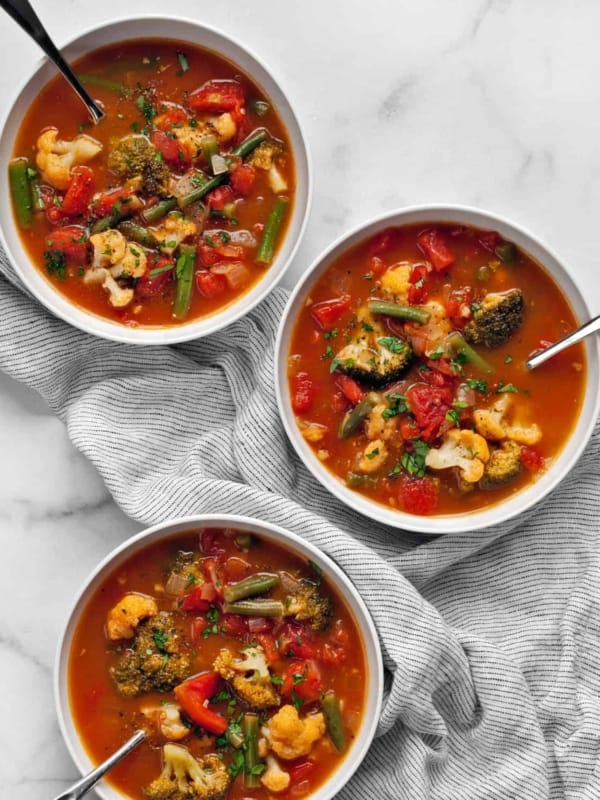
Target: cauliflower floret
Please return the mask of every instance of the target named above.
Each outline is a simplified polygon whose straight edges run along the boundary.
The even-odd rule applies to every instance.
[[[367,417],[365,424],[365,433],[368,439],[382,439],[386,441],[392,438],[396,431],[397,417],[391,417],[386,420],[382,413],[388,409],[388,405],[384,403],[380,403],[374,407]]]
[[[278,168],[277,164],[273,163],[268,172],[268,180],[271,191],[275,194],[280,194],[288,191],[288,184],[285,178]]]
[[[174,741],[179,741],[186,737],[190,732],[190,728],[184,725],[181,718],[181,711],[180,706],[173,704],[162,706],[153,706],[140,708],[141,713],[153,723],[160,734],[166,739]]]
[[[153,234],[157,241],[160,250],[167,255],[171,255],[181,242],[187,238],[196,234],[197,230],[196,224],[178,214],[169,214],[163,225],[153,230]]]
[[[328,431],[328,427],[319,423],[308,422],[300,420],[300,427],[302,435],[308,442],[315,443],[322,441],[325,437]]]
[[[132,288],[122,288],[106,268],[92,268],[87,270],[83,279],[86,284],[102,283],[103,288],[109,293],[109,301],[113,306],[118,308],[127,306],[133,300],[134,292]]]
[[[222,649],[214,662],[213,667],[225,680],[231,684],[239,697],[250,706],[257,709],[267,708],[280,705],[280,698],[273,685],[263,649],[257,645],[244,648],[241,652],[241,658],[235,658],[233,653],[227,649]]]
[[[143,276],[146,270],[147,258],[145,253],[138,244],[130,242],[117,230],[111,229],[91,236],[90,241],[94,247],[93,268],[106,268],[114,278],[121,277],[131,277],[138,278]]]
[[[290,784],[291,778],[288,772],[284,771],[277,760],[272,754],[266,756],[266,770],[261,774],[260,779],[261,783],[269,790],[276,793],[286,790]]]
[[[365,448],[364,452],[358,463],[358,471],[369,474],[375,472],[381,468],[385,462],[388,454],[387,447],[382,439],[376,439],[369,442]]]
[[[252,166],[258,169],[269,171],[275,162],[276,157],[281,153],[281,146],[273,141],[264,141],[249,155],[248,161]]]
[[[281,758],[285,760],[291,760],[308,755],[314,744],[324,735],[326,727],[324,717],[321,712],[310,714],[301,719],[294,705],[285,704],[271,719],[265,729],[272,750]]]
[[[108,612],[106,627],[109,640],[129,639],[134,637],[136,629],[141,620],[158,614],[158,607],[156,601],[151,597],[133,593],[128,593]]]
[[[381,287],[384,292],[395,296],[399,300],[405,300],[410,286],[409,279],[412,267],[411,262],[401,262],[392,266],[381,276]]]
[[[216,131],[219,138],[223,143],[230,140],[237,134],[237,126],[232,116],[229,112],[226,112],[211,120],[212,125]]]
[[[542,437],[542,432],[537,423],[526,425],[519,421],[514,419],[509,423],[509,418],[512,405],[512,397],[508,394],[503,394],[489,409],[476,409],[473,415],[475,427],[479,433],[487,439],[493,441],[500,441],[504,439],[511,439],[519,444],[530,445],[536,444]]]
[[[224,797],[229,787],[230,781],[226,766],[216,754],[212,753],[197,759],[183,746],[167,743],[163,748],[163,769],[160,775],[148,786],[143,791],[147,800],[219,800]]]
[[[469,483],[474,483],[481,479],[484,472],[484,466],[490,456],[488,445],[485,439],[472,431],[453,428],[444,436],[442,446],[438,449],[430,449],[427,454],[425,462],[427,467],[434,469],[444,469],[452,467],[458,467],[463,480]]]
[[[95,157],[102,149],[101,143],[86,134],[80,134],[70,141],[58,139],[58,130],[54,128],[49,128],[41,134],[37,141],[36,163],[42,174],[43,180],[60,190],[65,190],[68,186],[70,178],[70,172],[73,166],[85,163]]]

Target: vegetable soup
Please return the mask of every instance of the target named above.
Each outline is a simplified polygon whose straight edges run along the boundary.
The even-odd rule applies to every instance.
[[[294,194],[294,165],[289,139],[273,103],[239,67],[216,54],[187,43],[168,40],[143,40],[108,46],[88,54],[74,65],[77,73],[107,114],[96,127],[89,122],[83,105],[60,75],[44,86],[21,125],[9,171],[15,218],[24,245],[34,263],[60,293],[90,312],[130,326],[171,326],[209,315],[234,301],[264,276],[285,234]]]
[[[71,645],[68,672],[70,702],[76,728],[93,761],[101,762],[137,729],[144,728],[149,738],[110,773],[110,782],[129,798],[155,800],[261,800],[309,796],[338,767],[360,726],[367,680],[366,661],[360,632],[346,604],[316,566],[284,548],[241,530],[204,528],[151,544],[130,558],[103,581],[82,610]]]
[[[461,514],[497,503],[536,480],[551,464],[567,440],[577,420],[585,391],[586,363],[582,344],[571,348],[531,373],[524,364],[529,355],[575,329],[578,323],[563,293],[543,267],[497,233],[459,225],[433,223],[392,227],[340,255],[316,281],[297,320],[290,345],[288,366],[291,401],[299,429],[319,460],[347,486],[380,503],[415,514]]]

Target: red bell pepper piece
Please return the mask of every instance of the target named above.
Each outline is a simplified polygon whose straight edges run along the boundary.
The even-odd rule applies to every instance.
[[[88,210],[88,206],[92,199],[95,189],[95,176],[92,168],[83,165],[73,167],[70,176],[70,182],[62,203],[62,209],[63,213],[69,216],[77,216],[83,214]]]
[[[316,762],[309,760],[304,760],[289,767],[288,771],[290,775],[292,786],[296,786],[305,780],[307,780],[314,771],[316,766]]]
[[[210,608],[211,601],[206,598],[205,594],[202,590],[203,586],[195,588],[189,593],[184,596],[181,601],[181,609],[184,611],[206,611]]]
[[[344,295],[340,297],[320,302],[312,306],[311,310],[311,314],[313,318],[322,329],[327,329],[332,327],[349,308],[351,304],[351,295]]]
[[[188,680],[174,688],[174,693],[184,712],[193,722],[207,731],[216,735],[220,735],[224,733],[227,727],[227,720],[206,706],[205,702],[217,693],[221,680],[219,674],[215,672],[207,672]]]
[[[292,381],[292,406],[295,413],[302,413],[308,411],[312,406],[317,394],[317,386],[307,372],[299,372],[294,377]]]
[[[448,247],[444,236],[438,229],[431,229],[424,232],[418,236],[417,241],[418,245],[432,265],[435,271],[439,272],[443,271],[453,264],[455,260],[454,256]]]
[[[335,383],[349,401],[355,405],[361,401],[365,395],[364,391],[356,381],[350,377],[345,375],[337,375],[336,378]]]

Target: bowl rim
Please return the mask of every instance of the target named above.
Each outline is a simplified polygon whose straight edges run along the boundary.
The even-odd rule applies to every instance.
[[[300,204],[301,198],[295,193],[292,214],[288,226],[297,218],[299,222],[296,236],[284,261],[278,266],[278,256],[261,277],[243,294],[219,311],[176,326],[152,326],[131,328],[97,314],[67,300],[42,275],[38,276],[50,290],[47,295],[41,296],[35,277],[36,267],[30,262],[31,271],[22,267],[10,246],[2,225],[0,225],[0,243],[17,275],[34,298],[56,317],[86,333],[111,341],[142,346],[182,343],[210,335],[232,324],[250,312],[276,288],[290,267],[304,238],[312,206],[313,190],[313,172],[312,159],[305,130],[286,85],[264,60],[234,36],[224,32],[221,28],[181,15],[164,15],[152,13],[134,15],[124,15],[87,27],[60,45],[59,50],[75,47],[85,38],[109,29],[137,22],[185,26],[221,39],[246,56],[262,69],[285,100],[291,121],[297,130],[292,135],[287,122],[283,121],[293,145],[297,181],[300,166],[305,184],[305,196],[302,208]],[[17,103],[39,72],[51,62],[44,56],[37,61],[11,97],[0,117],[0,145],[4,142],[8,125]],[[143,37],[133,34],[115,38],[100,47]],[[262,83],[249,70],[240,66],[262,89]],[[222,55],[225,59],[237,65],[236,56]],[[30,261],[27,251],[20,243],[23,259]],[[170,34],[157,32],[155,37],[168,39]],[[195,46],[211,50],[200,42],[188,41]],[[10,207],[6,215],[14,221]],[[94,48],[88,48],[85,52],[92,52]]]
[[[101,579],[123,560],[143,549],[145,545],[176,536],[194,528],[207,527],[238,528],[247,530],[290,549],[297,555],[314,559],[344,599],[360,631],[368,674],[365,691],[364,708],[358,733],[343,759],[324,784],[309,796],[310,800],[331,800],[350,779],[362,762],[375,736],[382,705],[384,684],[382,651],[373,619],[360,593],[346,573],[334,559],[310,541],[279,525],[246,515],[225,513],[221,514],[197,514],[169,519],[146,528],[115,547],[95,566],[80,585],[70,606],[60,633],[53,667],[53,694],[59,727],[68,752],[82,776],[94,767],[75,725],[69,702],[68,673],[68,658],[74,631],[81,612]],[[103,800],[125,800],[125,795],[115,788],[102,781],[94,789]]]
[[[302,275],[287,301],[278,328],[274,352],[274,379],[278,410],[286,433],[302,463],[323,486],[353,511],[395,528],[431,535],[454,534],[489,528],[504,523],[528,510],[552,492],[578,461],[589,441],[600,411],[600,350],[594,336],[584,341],[587,361],[587,382],[581,408],[570,437],[558,455],[557,460],[543,477],[501,502],[464,514],[418,516],[383,505],[345,486],[340,479],[324,467],[300,434],[290,402],[287,380],[287,361],[289,342],[297,317],[296,306],[328,267],[332,260],[350,247],[386,228],[421,222],[455,222],[476,227],[503,228],[534,246],[571,284],[567,291],[563,290],[577,320],[581,315],[574,306],[579,305],[588,318],[592,318],[589,306],[576,278],[560,256],[535,234],[504,216],[485,209],[457,203],[428,203],[401,207],[375,215],[360,222],[339,236],[320,253]],[[560,287],[561,276],[539,257],[532,256]],[[503,513],[501,508],[510,504],[510,511]],[[529,248],[516,243],[529,254]],[[590,406],[589,393],[595,394]]]

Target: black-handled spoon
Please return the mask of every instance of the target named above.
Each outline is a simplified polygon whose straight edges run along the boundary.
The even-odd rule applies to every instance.
[[[60,71],[86,106],[95,124],[101,120],[104,114],[85,89],[62,56],[60,52],[54,44],[28,0],[0,0],[0,5],[41,48]]]

